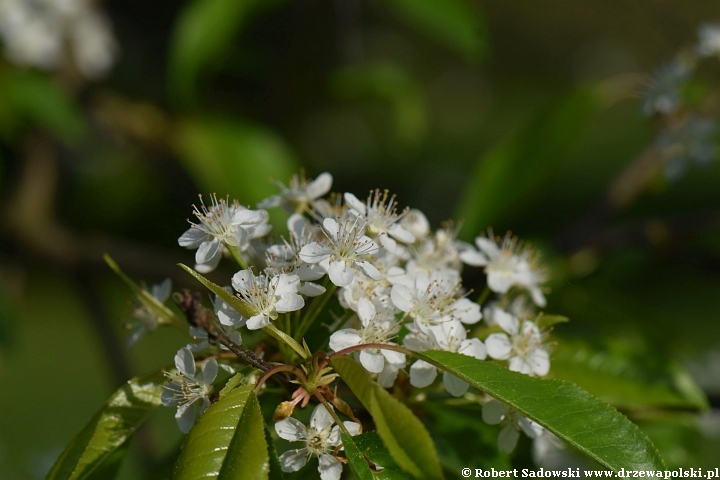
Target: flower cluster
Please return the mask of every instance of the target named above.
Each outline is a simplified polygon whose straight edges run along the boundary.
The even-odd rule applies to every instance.
[[[72,56],[79,72],[86,78],[96,79],[105,75],[116,61],[118,48],[112,33],[109,20],[88,0],[0,0],[0,36],[5,46],[6,55],[14,63],[46,69],[55,69],[64,61],[66,44],[71,48]]]
[[[292,365],[300,356],[304,361],[293,400],[282,404],[275,432],[284,440],[305,442],[303,447],[283,453],[280,458],[284,471],[299,471],[311,457],[317,457],[322,480],[338,480],[343,466],[336,456],[342,448],[339,428],[354,435],[361,429],[355,421],[336,425],[338,414],[326,403],[315,408],[308,428],[290,415],[301,401],[303,407],[335,378],[316,362],[311,364],[306,338],[312,328],[322,336],[329,350],[318,355],[352,355],[379,384],[388,389],[399,382],[463,397],[470,385],[445,371],[439,380],[437,367],[413,357],[413,351],[442,350],[506,365],[511,370],[540,377],[549,373],[550,357],[545,340],[548,334],[536,324],[536,307],[544,307],[547,275],[532,248],[510,235],[500,238],[491,233],[476,237],[474,245],[458,240],[456,227],[448,226],[433,232],[426,217],[418,210],[399,210],[394,196],[377,189],[363,201],[351,193],[324,198],[332,186],[332,175],[324,173],[314,180],[294,179],[279,194],[261,202],[256,210],[212,195],[210,204],[194,208],[196,220],[177,240],[181,246],[195,250],[195,270],[203,274],[217,268],[223,257],[232,257],[240,268],[225,288],[226,298],[216,297],[213,308],[202,313],[213,318],[213,326],[194,325],[189,332],[197,342],[182,348],[176,357],[177,373],[172,374],[162,402],[178,406],[177,421],[184,432],[190,428],[197,412],[207,407],[218,367],[231,368],[222,348],[242,345],[242,339],[255,336],[261,330],[277,340],[278,350],[256,347],[254,352],[288,371],[300,371]],[[485,404],[484,417],[490,424],[505,424],[499,439],[501,450],[512,451],[520,430],[536,438],[543,428],[494,400]],[[282,207],[290,213],[286,235],[271,237],[266,208]],[[485,285],[480,296],[463,285],[462,270],[479,267],[485,274]],[[202,372],[196,373],[194,351]],[[340,412],[356,420],[346,409]],[[161,303],[168,296],[157,294]]]

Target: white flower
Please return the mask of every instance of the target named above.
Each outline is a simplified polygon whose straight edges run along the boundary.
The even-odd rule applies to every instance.
[[[158,315],[157,311],[144,303],[133,311],[133,316],[136,321],[129,322],[127,327],[133,329],[127,341],[127,345],[131,346],[138,342],[145,333],[154,331],[164,320]],[[164,279],[161,283],[153,285],[149,293],[159,304],[163,304],[169,297],[171,290],[171,283],[170,279]]]
[[[366,230],[369,236],[375,238],[384,248],[393,253],[399,254],[401,252],[395,240],[405,243],[412,243],[416,240],[413,234],[398,223],[407,212],[397,215],[395,196],[388,198],[388,191],[381,194],[380,190],[376,190],[367,198],[367,204],[363,203],[353,193],[345,193],[344,198],[352,213],[362,217],[366,219]]]
[[[196,403],[200,400],[200,415],[210,404],[209,396],[213,390],[211,385],[217,375],[218,365],[215,359],[206,360],[201,366],[201,371],[196,373],[195,361],[191,352],[187,347],[183,347],[176,353],[175,360],[177,371],[165,374],[172,381],[165,386],[161,398],[162,405],[178,407],[175,418],[182,433],[188,433],[195,422],[196,414]]]
[[[389,340],[395,336],[400,328],[396,320],[393,316],[378,315],[375,307],[372,302],[365,298],[361,298],[358,302],[358,315],[362,323],[360,329],[342,329],[332,334],[329,341],[330,348],[336,352],[349,347],[364,344],[382,344],[397,345]],[[359,354],[360,363],[371,373],[380,373],[384,370],[386,361],[399,369],[405,365],[405,355],[396,351],[384,349],[362,349]]]
[[[500,326],[506,333],[492,333],[485,340],[488,356],[498,360],[509,360],[509,370],[515,371],[533,376],[544,376],[549,372],[550,364],[549,355],[543,344],[544,340],[543,336],[536,324],[528,320],[523,320],[521,325],[517,317],[501,310],[496,310],[493,316],[496,324]]]
[[[698,30],[699,42],[697,49],[698,53],[702,56],[720,55],[720,28],[717,24],[705,23],[700,26]]]
[[[366,275],[375,280],[382,280],[382,273],[368,260],[379,251],[379,247],[375,242],[365,235],[365,227],[360,218],[356,218],[354,222],[346,221],[339,222],[331,218],[326,218],[323,222],[323,230],[329,243],[314,242],[303,247],[300,252],[300,258],[307,263],[319,263],[325,260],[329,260],[328,274],[332,282],[336,285],[342,287],[349,285],[353,280],[356,268],[360,270]]]
[[[463,324],[457,321],[449,321],[430,328],[439,347],[445,351],[454,352],[473,357],[477,359],[482,360],[486,358],[487,354],[485,345],[478,338],[472,338],[468,339]],[[470,388],[468,383],[447,372],[443,372],[443,383],[447,391],[452,395],[457,397],[461,396]]]
[[[247,320],[247,328],[251,330],[259,329],[267,325],[273,320],[277,319],[279,313],[284,313],[301,309],[304,305],[304,299],[297,294],[299,283],[298,275],[281,274],[269,278],[263,274],[255,276],[249,268],[238,272],[233,276],[232,281],[233,288],[238,292],[240,298],[256,313]]]
[[[417,209],[410,209],[400,220],[400,225],[414,235],[418,239],[425,238],[430,232],[430,224],[423,212]]]
[[[505,404],[495,399],[490,399],[483,405],[482,412],[482,417],[486,424],[492,425],[503,424],[503,426],[498,437],[498,447],[501,452],[509,453],[513,451],[518,441],[520,429],[530,438],[535,438],[543,432],[544,428],[535,422],[525,417],[517,411],[511,408]]]
[[[332,175],[326,172],[321,174],[314,180],[309,182],[302,176],[292,176],[289,188],[279,182],[277,182],[281,190],[281,194],[270,197],[258,204],[258,208],[272,208],[280,205],[287,211],[291,213],[304,213],[315,201],[329,192],[332,186]]]
[[[498,246],[498,240],[481,236],[476,238],[475,242],[479,250],[468,249],[460,253],[460,259],[469,265],[476,266],[484,266],[487,277],[487,285],[492,291],[502,294],[507,293],[511,287],[515,286],[528,290],[534,302],[539,306],[543,307],[546,303],[545,298],[539,284],[545,281],[545,273],[535,263],[534,255],[531,249],[519,245],[516,238],[507,235]]]
[[[282,470],[288,472],[292,472],[300,470],[312,456],[318,457],[319,464],[318,469],[321,480],[339,480],[342,473],[342,465],[332,453],[341,442],[339,427],[335,423],[333,418],[327,411],[324,406],[321,404],[316,406],[313,412],[309,427],[290,417],[275,423],[275,429],[278,435],[285,440],[305,442],[305,446],[301,448],[284,452],[279,458]],[[356,422],[344,421],[344,425],[353,437],[359,432],[360,427]]]
[[[179,245],[191,249],[197,249],[195,269],[202,273],[210,272],[216,268],[225,250],[225,245],[245,249],[249,244],[249,239],[266,234],[269,229],[266,223],[268,218],[267,212],[263,210],[253,211],[241,206],[236,201],[230,204],[224,199],[218,200],[216,196],[211,195],[212,205],[206,208],[201,196],[201,208],[194,207],[194,214],[199,221],[198,225],[191,222],[191,228],[181,235],[178,240]]]

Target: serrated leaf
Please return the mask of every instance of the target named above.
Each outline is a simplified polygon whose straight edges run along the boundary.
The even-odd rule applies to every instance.
[[[344,432],[341,432],[341,438],[346,457],[350,468],[355,477],[359,480],[373,480],[373,474],[363,454],[354,442],[353,437]]]
[[[561,315],[551,315],[541,314],[537,316],[535,321],[536,325],[541,329],[546,329],[557,324],[569,322],[569,318]]]
[[[169,77],[169,85],[171,93],[176,100],[186,105],[194,102],[196,85],[201,75],[209,69],[217,69],[228,52],[237,34],[253,15],[259,11],[280,4],[278,0],[271,1],[263,0],[194,0],[186,4],[178,19],[173,32],[170,46]]]
[[[593,115],[601,106],[600,96],[595,90],[585,89],[568,95],[537,115],[535,119],[517,132],[510,134],[493,147],[480,158],[461,195],[454,217],[464,221],[460,237],[466,240],[472,239],[483,229],[507,218],[529,203],[537,200],[537,196],[548,183],[553,181],[555,173],[576,141],[581,136]],[[503,198],[501,203],[496,198]]]
[[[176,463],[173,474],[173,480],[191,480],[206,479],[229,480],[267,480],[269,473],[269,461],[268,448],[265,438],[265,429],[264,422],[253,386],[245,386],[233,390],[208,408],[190,432],[185,441],[183,449]]]
[[[411,478],[408,474],[402,471],[388,451],[377,432],[371,431],[352,437],[355,444],[362,454],[374,464],[384,468],[379,472],[374,472],[375,478],[380,479],[385,479],[410,480]]]
[[[624,468],[634,470],[663,470],[665,466],[656,448],[639,428],[616,410],[572,383],[551,379],[541,379],[514,372],[492,363],[457,353],[433,350],[414,354],[419,358],[464,380],[484,392],[504,402],[544,427],[601,464],[614,471]]]
[[[284,480],[284,476],[277,451],[271,434],[266,424],[265,429],[265,436],[268,447],[269,459],[269,480]]]
[[[161,372],[156,372],[148,376],[133,378],[114,393],[90,422],[68,445],[55,464],[46,478],[48,480],[74,480],[89,479],[97,472],[107,468],[111,472],[119,460],[117,452],[125,443],[130,436],[147,418],[154,409],[161,405],[161,396],[163,389],[160,383],[164,378]]]
[[[440,465],[431,437],[420,420],[403,404],[394,398],[371,378],[365,369],[351,358],[344,356],[332,358],[331,365],[341,377],[372,416],[379,434],[393,458],[401,468],[417,478],[437,479],[442,477]]]
[[[476,10],[465,0],[385,0],[405,20],[449,47],[464,55],[467,60],[474,61],[480,58],[487,50],[487,37],[486,30]]]

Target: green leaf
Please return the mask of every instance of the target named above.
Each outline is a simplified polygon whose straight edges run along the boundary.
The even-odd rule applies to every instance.
[[[49,76],[30,70],[22,71],[13,70],[9,72],[0,72],[0,129],[6,137],[16,134],[18,128],[24,127],[26,122],[32,125],[38,125],[52,132],[67,143],[77,142],[87,129],[86,122],[81,110],[71,97],[56,84]]]
[[[284,480],[284,476],[277,451],[271,434],[266,424],[265,426],[265,438],[268,446],[269,460],[269,480]]]
[[[463,55],[469,61],[474,61],[480,58],[487,51],[488,43],[486,30],[477,12],[470,3],[465,0],[385,0],[406,21],[447,46],[454,49]]]
[[[371,431],[352,437],[356,446],[364,456],[376,465],[384,467],[381,472],[374,472],[375,478],[382,479],[396,479],[409,480],[411,477],[406,473],[401,470],[386,448],[377,432]]]
[[[169,73],[169,87],[173,98],[185,105],[194,103],[196,86],[201,74],[208,70],[217,70],[221,66],[241,28],[251,20],[254,14],[279,4],[280,0],[194,0],[187,3],[180,15],[173,31],[170,48]]]
[[[248,318],[256,314],[255,312],[243,301],[223,288],[209,280],[193,269],[183,264],[177,264],[183,269],[197,279],[201,283],[219,297],[226,303],[243,315],[244,317]]]
[[[88,479],[99,471],[112,471],[120,461],[118,453],[129,437],[147,418],[150,413],[161,404],[161,396],[163,389],[160,384],[164,377],[160,371],[150,375],[132,379],[115,392],[90,422],[68,445],[58,459],[48,475],[46,480],[73,480]]]
[[[182,162],[202,189],[208,192],[217,192],[222,196],[228,195],[244,204],[252,205],[268,197],[277,193],[277,187],[271,183],[272,179],[286,182],[298,169],[298,163],[290,148],[283,138],[269,128],[254,124],[229,119],[210,117],[188,119],[180,123],[176,136],[175,147]]]
[[[575,143],[583,133],[589,121],[601,105],[601,97],[595,90],[585,89],[576,92],[562,99],[536,117],[532,122],[516,133],[511,134],[492,148],[480,159],[464,188],[454,217],[463,220],[462,238],[467,240],[473,238],[483,229],[510,216],[528,204],[537,200],[538,194],[552,182],[556,171]]]
[[[541,425],[601,464],[614,471],[622,468],[636,470],[664,470],[664,464],[657,450],[639,428],[612,407],[602,402],[574,384],[563,381],[532,377],[512,371],[492,363],[461,354],[443,351],[428,351],[414,354],[419,358],[459,377],[484,392],[504,402]]]
[[[370,378],[366,370],[351,358],[339,355],[330,362],[333,367],[372,416],[379,434],[391,455],[400,467],[415,477],[435,479],[442,478],[440,465],[431,437],[420,420],[403,404],[394,398],[385,390]]]
[[[354,442],[352,436],[344,432],[341,432],[341,438],[346,457],[350,468],[355,477],[359,480],[373,480],[373,474],[363,454]]]
[[[220,480],[267,480],[270,469],[264,422],[253,386],[245,386],[233,390],[208,408],[189,433],[173,473],[173,480],[215,479]]]
[[[546,329],[557,324],[570,322],[569,321],[568,317],[563,316],[559,315],[547,315],[542,313],[537,316],[535,323],[541,329]]]
[[[664,370],[642,366],[616,353],[600,351],[580,342],[563,340],[553,354],[552,374],[556,378],[573,382],[604,401],[624,410],[659,408],[702,410],[707,408],[707,400],[702,392],[689,375],[681,367],[671,366]]]

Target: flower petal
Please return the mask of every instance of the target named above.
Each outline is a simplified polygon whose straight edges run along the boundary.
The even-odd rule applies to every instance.
[[[456,397],[460,397],[466,393],[469,387],[468,383],[451,374],[447,372],[443,372],[443,383],[447,391],[452,395]]]
[[[363,326],[367,327],[376,315],[376,311],[375,307],[371,301],[364,297],[361,297],[358,301],[358,305],[357,312]]]
[[[396,351],[384,349],[380,349],[381,353],[386,359],[389,363],[397,367],[404,367],[406,360],[405,354]]]
[[[312,416],[310,422],[310,426],[314,428],[317,431],[323,430],[333,424],[334,424],[334,420],[323,404],[318,404],[313,411]]]
[[[306,436],[307,430],[304,424],[292,417],[289,417],[275,423],[275,429],[280,438],[290,441],[297,441],[301,440]]]
[[[304,299],[299,295],[295,293],[285,293],[280,296],[280,298],[275,304],[275,308],[278,313],[284,313],[298,310],[304,307]]]
[[[515,428],[511,422],[502,428],[498,437],[498,446],[499,450],[505,453],[511,453],[514,449],[517,444],[519,437],[519,432]]]
[[[360,344],[362,339],[356,330],[352,329],[343,329],[333,333],[330,337],[329,341],[329,345],[332,350],[336,352],[343,349]]]
[[[184,347],[179,349],[175,356],[175,364],[178,370],[185,376],[192,379],[195,375],[195,363],[194,358],[191,352],[188,348]]]
[[[501,402],[497,400],[491,399],[484,404],[482,408],[482,418],[484,422],[490,425],[495,425],[500,423],[505,417],[507,413],[507,406]]]
[[[203,242],[199,247],[196,253],[195,258],[196,263],[201,264],[210,263],[217,255],[221,254],[220,248],[222,243],[216,238],[211,239],[213,240]]]
[[[218,364],[216,358],[211,358],[201,364],[202,380],[203,385],[211,385],[215,379],[217,375],[218,371]]]
[[[319,471],[321,480],[339,480],[342,473],[342,465],[334,456],[327,454],[321,454],[318,459],[319,460],[318,471]]]
[[[280,455],[279,460],[281,465],[281,469],[286,472],[292,472],[300,470],[307,462],[309,454],[308,450],[305,448],[297,449],[287,451]]]
[[[363,273],[372,279],[377,281],[382,280],[383,276],[381,272],[373,265],[369,262],[364,260],[354,262],[361,269]]]
[[[414,298],[410,289],[403,285],[394,285],[391,291],[391,300],[394,305],[403,312],[407,312],[411,311],[414,305]]]
[[[196,410],[194,402],[189,404],[184,404],[179,406],[175,416],[178,426],[181,431],[186,434],[190,431],[195,422]]]
[[[186,248],[193,249],[197,248],[204,242],[208,240],[208,234],[199,229],[195,227],[191,227],[180,236],[178,240],[179,245]]]
[[[498,360],[505,360],[509,358],[512,347],[512,345],[507,335],[503,333],[495,333],[488,336],[485,341],[485,345],[487,350],[487,354],[491,357]]]
[[[246,325],[249,330],[255,330],[260,329],[269,324],[270,324],[270,319],[267,315],[259,314],[249,318]]]
[[[346,192],[344,196],[345,203],[353,210],[358,214],[363,216],[366,215],[366,208],[365,204],[361,201],[352,193]]]
[[[314,200],[328,193],[332,187],[333,179],[331,174],[327,172],[323,172],[311,182],[307,186],[305,190],[307,198],[311,200]]]
[[[421,360],[417,360],[410,368],[410,384],[416,387],[421,388],[431,385],[434,381],[437,375],[437,368],[430,364]]]
[[[345,261],[339,260],[341,261],[336,261],[330,262],[328,274],[332,282],[339,287],[344,287],[350,284],[354,276],[354,269],[346,264]]]
[[[367,350],[362,350],[359,355],[361,363],[365,369],[372,373],[378,373],[382,372],[384,365],[385,361],[383,355],[376,353],[372,353]]]
[[[299,253],[299,256],[302,261],[309,263],[318,263],[330,257],[332,250],[325,244],[318,242],[313,242],[302,247]]]

